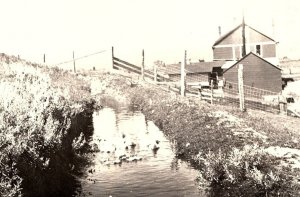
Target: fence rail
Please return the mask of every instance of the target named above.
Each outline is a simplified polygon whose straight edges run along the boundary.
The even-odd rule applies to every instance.
[[[237,78],[237,82],[227,81],[221,77],[215,76],[208,74],[195,73],[185,70],[186,52],[185,53],[183,63],[176,65],[178,66],[162,67],[154,67],[153,71],[144,69],[144,65],[138,66],[113,56],[113,67],[117,69],[123,69],[146,77],[154,81],[157,76],[156,84],[166,90],[171,91],[184,95],[197,97],[201,100],[203,100],[213,104],[217,103],[223,105],[230,105],[238,107],[243,111],[246,109],[253,109],[265,111],[267,112],[287,114],[287,104],[285,99],[278,93],[243,84],[243,69],[241,64],[240,67]],[[144,55],[143,58],[143,62],[144,62]]]
[[[143,76],[148,78],[152,80],[163,81],[169,81],[167,78],[161,75],[156,73],[156,72],[145,69],[143,65],[141,67],[133,64],[121,59],[114,56],[114,52],[113,51],[112,56],[113,68],[116,69],[124,69],[130,72],[132,72],[141,75],[143,79]]]

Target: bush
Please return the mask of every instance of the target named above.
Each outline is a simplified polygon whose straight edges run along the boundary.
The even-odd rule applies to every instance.
[[[249,196],[297,196],[296,190],[297,186],[294,182],[293,178],[290,176],[291,170],[287,169],[285,171],[278,167],[280,163],[279,159],[264,152],[264,149],[254,145],[246,145],[241,149],[233,148],[232,152],[226,153],[221,151],[214,153],[210,151],[207,153],[200,153],[194,157],[194,160],[198,162],[201,167],[201,175],[199,178],[200,183],[205,183],[209,185],[212,196],[216,196],[220,195],[225,196],[242,196],[246,194]]]
[[[25,65],[19,70],[19,64],[10,65],[11,70],[9,74],[4,76],[0,79],[0,87],[1,91],[0,98],[0,162],[1,167],[0,180],[0,196],[38,195],[42,196],[54,194],[58,191],[63,191],[67,189],[62,186],[67,182],[61,182],[72,175],[68,174],[73,166],[69,166],[71,158],[76,156],[74,152],[82,147],[85,143],[74,143],[83,132],[85,135],[83,140],[88,141],[92,128],[86,128],[92,124],[84,121],[92,121],[92,109],[95,105],[89,97],[82,99],[74,96],[81,92],[85,95],[89,95],[89,91],[84,83],[81,83],[77,86],[73,87],[65,83],[65,88],[74,92],[66,91],[62,88],[53,85],[53,80],[45,70],[38,69]],[[79,122],[78,116],[82,116],[81,119],[85,124],[74,126],[75,123]],[[55,185],[55,181],[61,181],[60,189]],[[59,173],[62,178],[54,178]],[[54,73],[61,72],[56,69]],[[46,191],[47,183],[49,187]],[[67,76],[66,72],[63,76]]]
[[[299,196],[298,182],[294,180],[298,173],[293,170],[282,166],[279,159],[264,152],[264,145],[267,145],[263,139],[255,135],[250,135],[238,124],[229,124],[213,113],[214,106],[200,106],[192,100],[175,96],[171,94],[167,94],[161,90],[152,88],[143,88],[130,89],[128,96],[131,100],[131,104],[135,109],[140,110],[145,114],[146,118],[152,120],[166,135],[173,144],[176,155],[189,161],[200,170],[201,174],[199,180],[201,184],[205,183],[209,188],[210,196]],[[235,133],[243,133],[243,135],[238,135]]]

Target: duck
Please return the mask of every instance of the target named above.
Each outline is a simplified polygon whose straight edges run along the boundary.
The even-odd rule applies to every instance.
[[[116,160],[115,159],[113,163],[114,165],[121,164],[122,163],[122,159],[121,161],[118,157]]]
[[[100,150],[97,144],[93,144],[91,148],[91,151],[94,152],[100,152]]]
[[[125,138],[126,136],[123,132],[122,134],[122,138]]]
[[[136,143],[132,142],[130,145],[130,146],[133,150],[136,146]]]
[[[130,162],[134,161],[138,161],[142,160],[142,158],[136,155],[133,155],[131,156],[126,160]]]
[[[143,158],[136,155],[135,157],[136,161],[141,161],[142,159]]]
[[[160,148],[159,145],[160,141],[158,140],[156,140],[152,147],[153,152],[154,151],[156,151]]]
[[[152,148],[153,151],[156,151],[160,148],[158,144],[154,144]]]
[[[122,154],[124,155],[120,155],[119,158],[119,159],[123,160],[126,159],[126,154]]]

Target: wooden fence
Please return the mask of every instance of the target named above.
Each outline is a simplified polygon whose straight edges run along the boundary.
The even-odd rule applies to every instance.
[[[112,63],[114,69],[124,69],[128,71],[142,76],[142,79],[148,78],[166,90],[175,92],[183,96],[192,96],[197,97],[201,100],[204,100],[212,104],[231,105],[239,107],[241,111],[245,111],[248,108],[277,113],[287,114],[287,104],[285,99],[280,94],[273,92],[244,85],[243,80],[243,65],[239,65],[238,76],[238,83],[228,81],[224,81],[221,79],[212,78],[205,76],[187,76],[187,73],[185,69],[186,65],[186,50],[184,53],[183,59],[180,66],[180,76],[172,79],[172,80],[164,75],[157,74],[157,69],[155,66],[153,70],[144,69],[144,50],[142,53],[142,57],[141,66],[137,66],[114,56],[114,50],[112,47]],[[189,79],[187,83],[187,78]]]
[[[119,70],[119,69],[123,69],[130,72],[141,75],[141,77],[144,81],[145,78],[148,78],[154,81],[167,81],[168,79],[161,75],[157,74],[155,67],[152,71],[145,69],[144,62],[144,51],[143,49],[142,56],[142,65],[140,66],[135,65],[126,61],[121,59],[114,56],[114,49],[112,46],[112,62],[113,68]]]

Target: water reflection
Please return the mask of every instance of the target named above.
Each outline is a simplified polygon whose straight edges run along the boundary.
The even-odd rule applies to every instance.
[[[97,196],[194,196],[203,196],[203,192],[198,189],[195,180],[199,173],[183,161],[176,158],[172,150],[170,143],[159,129],[150,121],[146,121],[142,113],[123,110],[117,112],[109,107],[94,113],[94,131],[93,142],[96,143],[100,150],[95,156],[93,164],[86,169],[85,175],[81,178],[82,184],[82,196],[88,195]]]

